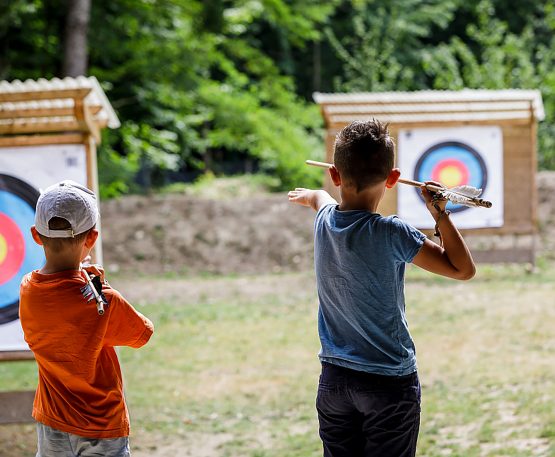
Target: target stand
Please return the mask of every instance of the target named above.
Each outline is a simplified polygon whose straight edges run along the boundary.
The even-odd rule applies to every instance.
[[[93,76],[49,80],[0,82],[0,361],[13,361],[34,359],[25,342],[18,316],[19,308],[19,285],[24,275],[42,266],[45,260],[42,247],[37,245],[31,237],[30,228],[34,223],[36,204],[41,190],[61,180],[70,179],[88,187],[98,193],[96,149],[101,139],[100,132],[104,127],[119,128],[119,121],[97,80]],[[0,392],[0,423],[30,421],[33,396],[31,392]],[[99,239],[92,254],[95,261],[102,262],[101,243]]]
[[[536,148],[537,125],[545,116],[540,92],[535,90],[464,90],[460,91],[425,91],[407,92],[314,94],[315,101],[320,104],[326,127],[326,162],[333,162],[335,135],[351,121],[377,119],[390,124],[389,130],[396,143],[396,166],[400,168],[402,177],[419,181],[440,181],[449,187],[468,185],[484,190],[481,197],[494,203],[491,209],[472,208],[449,204],[454,223],[460,229],[477,262],[510,262],[535,263],[537,231]],[[394,213],[431,236],[434,222],[426,209],[418,189],[407,186],[398,185],[386,192],[378,211],[385,215]],[[340,198],[330,179],[326,176],[325,187],[334,197]]]

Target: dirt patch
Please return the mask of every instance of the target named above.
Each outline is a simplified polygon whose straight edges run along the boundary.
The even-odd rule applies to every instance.
[[[157,442],[158,444],[154,445],[150,444],[145,446],[141,444],[140,438],[131,439],[132,457],[174,457],[178,456],[183,457],[213,457],[222,455],[222,448],[235,437],[228,433],[213,434],[205,433],[190,433],[184,437],[175,437],[170,440],[166,437],[160,435],[159,440],[154,439],[150,435],[148,439],[149,443]]]
[[[166,272],[187,273],[210,273],[235,274],[303,270],[311,268],[313,210],[293,205],[288,202],[285,193],[241,200],[209,200],[177,195],[166,195],[146,197],[132,196],[102,203],[104,263],[110,271],[136,271],[144,273],[162,273]]]
[[[143,197],[139,196],[130,196],[102,203],[104,262],[109,272],[165,273],[192,274],[205,273],[236,274],[307,270],[312,268],[313,250],[312,232],[314,213],[311,209],[289,204],[285,194],[267,195],[234,199],[206,199],[176,194]],[[551,255],[555,250],[555,172],[543,172],[538,174],[538,209],[540,233],[540,254]]]
[[[0,427],[0,456],[5,457],[12,457],[33,456],[36,454],[37,446],[36,424],[2,424]]]

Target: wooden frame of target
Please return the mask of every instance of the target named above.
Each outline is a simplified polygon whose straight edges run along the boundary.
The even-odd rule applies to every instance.
[[[438,180],[449,186],[466,184],[483,189],[483,198],[492,201],[493,208],[472,208],[450,205],[453,219],[463,234],[477,262],[534,262],[537,236],[536,143],[537,125],[545,116],[540,92],[533,90],[464,90],[460,91],[439,91],[333,94],[314,93],[314,99],[320,105],[326,128],[326,162],[332,162],[335,137],[340,130],[354,120],[368,120],[374,118],[389,123],[389,130],[396,143],[396,163],[403,177],[420,181]],[[387,191],[378,209],[383,214],[397,214],[432,237],[433,223],[416,188],[398,185]],[[338,198],[337,190],[326,176],[325,188]]]
[[[18,317],[19,301],[19,284],[25,274],[42,266],[44,262],[43,249],[35,243],[30,234],[30,228],[34,223],[35,206],[41,190],[61,180],[70,179],[88,187],[98,193],[96,148],[100,141],[100,130],[104,127],[117,127],[119,122],[96,79],[83,77],[75,79],[27,81],[10,83],[0,82],[0,361],[33,359],[32,354],[25,342]],[[102,247],[99,239],[92,254],[95,261],[102,263]],[[0,414],[0,422],[11,419]]]

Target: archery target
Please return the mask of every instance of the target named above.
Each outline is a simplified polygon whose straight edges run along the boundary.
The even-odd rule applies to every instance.
[[[449,141],[436,144],[423,153],[416,164],[414,172],[414,180],[423,182],[431,180],[440,182],[450,188],[463,185],[468,185],[481,189],[485,192],[487,187],[487,169],[484,161],[478,152],[467,144],[453,141]],[[448,202],[447,209],[454,212],[470,210],[470,207],[455,204]],[[415,192],[421,197],[420,189],[414,188]]]
[[[448,203],[447,208],[451,211],[454,222],[460,228],[498,227],[503,225],[503,192],[502,133],[500,127],[460,127],[458,128],[440,128],[400,130],[398,141],[398,161],[402,176],[419,181],[438,181],[451,188],[462,185],[467,185],[482,189],[482,198],[493,202],[493,207],[489,209],[469,207]],[[422,229],[433,228],[434,224],[418,188],[402,185],[398,185],[398,214],[406,221]]]
[[[86,152],[84,145],[61,145],[57,146],[44,146],[0,148],[0,350],[28,350],[18,317],[19,303],[19,285],[24,275],[33,270],[41,267],[45,261],[42,247],[36,244],[32,238],[30,228],[34,223],[36,203],[40,194],[40,190],[64,179],[71,179],[83,185],[87,184]]]
[[[19,285],[22,278],[26,273],[41,266],[44,261],[43,250],[33,240],[29,229],[34,223],[34,218],[36,203],[40,192],[27,183],[14,177],[0,173],[0,325],[18,319]]]

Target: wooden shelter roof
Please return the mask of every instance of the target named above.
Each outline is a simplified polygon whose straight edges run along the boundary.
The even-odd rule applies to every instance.
[[[17,135],[34,133],[59,132],[90,132],[99,143],[99,130],[104,127],[115,128],[121,126],[116,114],[96,78],[80,76],[76,78],[67,77],[63,79],[54,78],[50,80],[43,79],[22,81],[16,80],[11,82],[5,81],[0,81],[0,135]]]
[[[313,98],[321,107],[327,128],[339,128],[353,121],[375,118],[394,124],[430,124],[478,122],[483,123],[510,121],[527,124],[533,120],[542,121],[545,116],[540,91],[515,89],[503,90],[481,90],[465,89],[460,91],[433,91],[362,93],[314,93]]]

